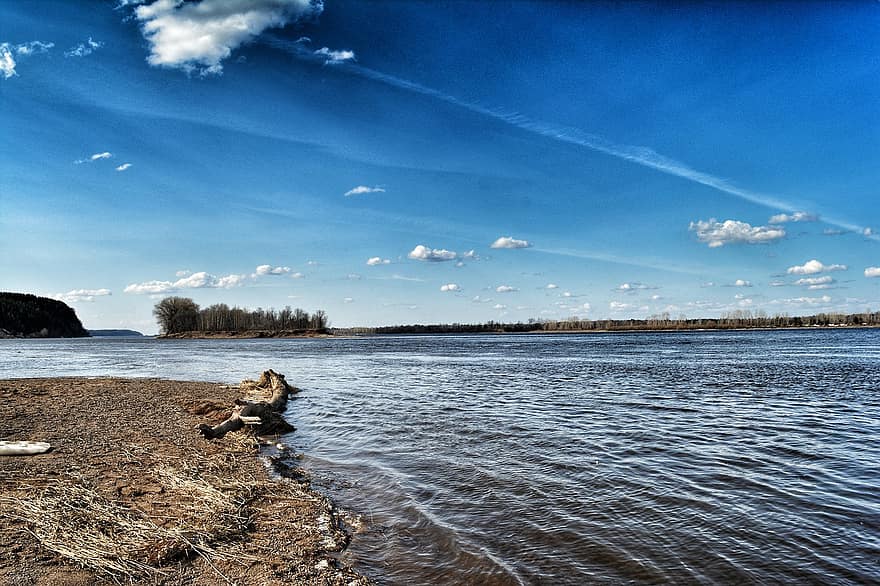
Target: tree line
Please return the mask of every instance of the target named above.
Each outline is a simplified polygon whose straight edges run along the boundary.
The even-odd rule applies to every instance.
[[[254,310],[249,310],[224,304],[216,304],[201,309],[191,298],[177,297],[167,297],[156,304],[153,311],[163,334],[173,334],[189,332],[249,332],[260,331],[276,333],[281,332],[326,332],[330,322],[322,309],[309,313],[299,308],[293,309],[288,306],[281,310],[258,308]]]
[[[74,310],[66,304],[58,300],[22,293],[0,292],[0,337],[86,337],[90,334],[84,329]]]
[[[843,327],[880,326],[880,312],[867,312],[849,314],[837,313],[823,313],[807,316],[791,316],[787,314],[768,315],[762,311],[737,310],[715,318],[688,318],[683,315],[673,319],[668,313],[652,315],[645,319],[600,319],[596,320],[582,319],[576,317],[564,320],[539,320],[531,319],[527,322],[505,323],[491,321],[480,324],[415,324],[378,327],[337,329],[335,333],[364,334],[417,334],[492,333],[596,331],[704,330],[745,329],[756,328],[760,329],[814,327]]]

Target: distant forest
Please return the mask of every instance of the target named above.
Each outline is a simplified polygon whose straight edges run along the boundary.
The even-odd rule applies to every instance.
[[[0,337],[89,337],[88,333],[83,327],[74,310],[63,302],[53,299],[28,294],[5,292],[0,292]]]
[[[153,313],[157,319],[162,333],[166,335],[190,332],[215,333],[224,332],[268,332],[272,333],[287,332],[309,332],[326,333],[329,323],[326,313],[321,309],[311,314],[299,308],[295,309],[288,307],[280,310],[258,308],[252,311],[223,304],[215,304],[203,309],[190,298],[176,297],[168,297],[156,304]]]
[[[505,323],[491,321],[483,324],[422,324],[361,328],[336,329],[333,333],[344,334],[429,334],[452,333],[506,333],[529,332],[619,331],[684,330],[695,330],[710,329],[715,330],[760,328],[837,327],[880,326],[880,312],[869,312],[850,314],[824,313],[808,316],[775,315],[771,317],[762,312],[738,311],[716,318],[689,319],[683,316],[675,319],[665,313],[641,319],[614,320],[610,319],[584,320],[575,318],[566,320],[531,320],[527,322]]]

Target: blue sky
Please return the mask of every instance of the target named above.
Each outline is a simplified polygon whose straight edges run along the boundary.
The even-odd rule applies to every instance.
[[[500,320],[671,316],[708,317],[739,310],[795,314],[880,309],[880,3],[683,4],[504,2],[310,2],[306,0],[48,2],[0,2],[0,289],[59,297],[74,306],[86,326],[157,331],[150,309],[169,293],[242,306],[322,308],[336,326]]]

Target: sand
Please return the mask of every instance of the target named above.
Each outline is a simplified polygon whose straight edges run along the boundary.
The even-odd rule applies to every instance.
[[[198,423],[219,423],[230,414],[232,401],[243,393],[237,388],[217,384],[146,379],[90,378],[0,379],[0,440],[50,442],[52,450],[42,455],[0,457],[0,584],[76,585],[125,583],[146,584],[369,584],[368,580],[337,563],[334,555],[348,544],[330,501],[310,489],[305,475],[296,471],[281,477],[267,462],[266,449],[249,432],[234,432],[219,440],[204,440],[195,429]]]

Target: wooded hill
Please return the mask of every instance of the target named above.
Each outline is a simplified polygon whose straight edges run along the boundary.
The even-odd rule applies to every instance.
[[[63,302],[53,299],[27,294],[7,292],[0,292],[0,338],[19,337],[39,338],[52,337],[89,337],[88,333],[83,327],[74,310]]]

